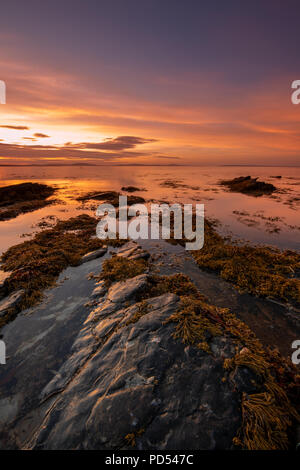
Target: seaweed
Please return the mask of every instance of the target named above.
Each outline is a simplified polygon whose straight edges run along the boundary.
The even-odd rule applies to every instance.
[[[193,251],[192,254],[200,268],[217,272],[222,278],[234,284],[239,291],[245,292],[264,297],[268,297],[277,300],[299,304],[300,300],[300,282],[296,275],[300,268],[300,255],[290,250],[281,251],[278,249],[266,246],[238,245],[218,234],[214,229],[213,225],[206,220],[205,227],[205,241],[202,249]]]
[[[229,237],[223,237],[217,232],[213,221],[205,220],[204,225],[204,247],[200,250],[195,250],[191,252],[198,266],[203,270],[216,272],[225,280],[231,283],[242,293],[246,292],[257,296],[266,297],[276,300],[290,303],[296,306],[300,305],[300,282],[299,278],[300,266],[300,254],[291,250],[287,250],[281,251],[275,247],[265,246],[259,246],[247,244],[241,245],[235,242]],[[171,232],[170,243],[176,244],[185,245],[187,239],[176,240]]]
[[[217,308],[204,302],[203,301],[192,296],[182,296],[179,309],[166,320],[164,324],[172,323],[176,324],[175,330],[173,334],[174,339],[181,339],[184,344],[188,344],[195,345],[199,348],[209,353],[210,351],[207,341],[210,337],[222,334],[222,330],[219,324],[211,319],[211,314],[214,314]]]
[[[109,287],[112,283],[120,281],[124,281],[128,279],[136,276],[145,272],[148,266],[147,262],[143,259],[129,260],[126,258],[116,256],[112,256],[112,258],[105,260],[102,267],[102,271],[99,277],[99,280],[104,280],[107,287]]]
[[[121,194],[117,192],[113,191],[105,191],[103,192],[92,192],[78,198],[76,199],[79,201],[96,200],[108,202],[115,207],[119,207],[119,197]],[[140,196],[131,195],[127,196],[127,201],[128,205],[135,204],[144,203],[145,199]]]
[[[44,207],[55,202],[47,199],[55,193],[55,189],[45,184],[33,183],[24,183],[2,187],[0,189],[0,221],[8,220],[16,217],[20,214],[30,212]]]
[[[133,186],[125,186],[121,188],[122,191],[131,192],[144,191],[144,189],[141,189],[137,187]]]
[[[228,311],[224,311],[222,317],[225,324],[224,330],[236,339],[238,347],[243,348],[233,356],[224,360],[224,370],[231,371],[245,367],[253,371],[258,379],[256,383],[257,392],[249,394],[242,392],[241,401],[242,425],[233,441],[235,445],[252,450],[281,450],[289,448],[291,444],[289,433],[292,427],[299,422],[300,417],[296,408],[300,402],[294,391],[298,386],[297,370],[289,360],[282,357],[278,351],[273,351],[269,348],[264,349],[260,342],[249,328]]]
[[[29,183],[24,183],[2,187],[0,187],[0,205],[1,207],[16,203],[21,202],[36,200],[42,200],[47,198],[55,193],[55,189],[47,185],[38,183]]]
[[[257,197],[261,196],[265,194],[269,195],[273,193],[277,188],[273,184],[260,181],[257,181],[258,178],[253,178],[250,176],[242,177],[235,178],[231,180],[224,180],[219,184],[226,186],[233,192],[237,192],[246,194]]]
[[[75,266],[79,264],[82,256],[103,246],[104,241],[97,238],[92,238],[95,234],[97,219],[84,214],[79,216],[65,221],[59,221],[53,228],[37,233],[34,238],[17,245],[10,247],[2,256],[2,264],[1,269],[5,271],[12,271],[11,275],[6,279],[4,287],[4,296],[16,290],[25,289],[24,297],[18,306],[18,310],[1,318],[0,327],[11,319],[18,311],[32,306],[43,298],[43,290],[54,285],[60,273],[69,266]],[[110,245],[121,246],[126,240],[109,240]]]
[[[239,368],[246,368],[252,370],[257,378],[254,382],[255,393],[240,392],[242,424],[232,442],[237,446],[251,450],[261,450],[288,449],[292,444],[291,432],[300,419],[296,407],[299,403],[299,398],[297,394],[299,378],[295,367],[288,359],[282,358],[277,350],[264,349],[261,343],[249,327],[226,308],[219,308],[209,304],[193,292],[187,296],[182,296],[179,307],[163,324],[175,323],[174,339],[178,339],[184,343],[193,345],[207,353],[211,353],[209,342],[212,337],[221,335],[230,338],[235,345],[236,353],[233,357],[224,359],[224,370],[228,372],[230,381],[234,384],[234,377],[231,381],[231,374]],[[227,377],[223,376],[222,381],[227,383]]]
[[[133,315],[125,324],[127,327],[129,324],[133,324],[137,322],[141,317],[150,312],[150,307],[149,303],[145,300],[143,300],[137,305],[137,309],[135,313]]]
[[[201,294],[200,294],[195,286],[187,275],[181,273],[177,273],[169,276],[165,275],[151,275],[149,276],[146,289],[142,293],[143,298],[155,297],[170,292],[179,296],[192,295],[200,298],[204,300],[206,298]]]
[[[128,433],[125,437],[126,442],[128,446],[135,447],[136,445],[136,438],[140,437],[145,431],[145,430],[146,429],[142,428],[137,431],[130,433]]]

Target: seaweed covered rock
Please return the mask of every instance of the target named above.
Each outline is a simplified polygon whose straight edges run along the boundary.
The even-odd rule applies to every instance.
[[[41,394],[41,408],[35,412],[42,418],[36,432],[22,447],[29,449],[147,449],[151,450],[230,449],[237,445],[247,448],[268,449],[280,449],[289,447],[288,430],[296,415],[284,391],[271,373],[274,367],[252,332],[226,309],[221,309],[207,303],[201,294],[194,289],[188,289],[188,280],[182,274],[181,283],[186,295],[180,297],[171,290],[178,291],[179,276],[150,278],[143,275],[149,286],[144,286],[142,300],[138,288],[135,295],[131,290],[116,302],[110,301],[117,284],[113,284],[90,313],[74,343],[69,357]],[[130,284],[140,286],[141,274],[130,279]],[[167,291],[155,297],[150,296],[157,288]]]
[[[47,185],[38,183],[24,183],[2,187],[0,187],[0,206],[5,206],[9,204],[13,204],[17,202],[21,202],[28,201],[45,199],[53,194],[55,190],[51,187]]]
[[[10,186],[0,187],[0,220],[7,220],[15,217],[22,213],[30,212],[43,207],[51,203],[48,198],[54,194],[55,189],[45,184],[35,183],[28,182]]]
[[[97,219],[85,214],[80,215],[63,221],[58,221],[54,227],[38,233],[31,239],[11,247],[2,255],[2,270],[9,273],[0,292],[2,296],[11,294],[17,290],[23,289],[25,293],[18,305],[15,313],[1,317],[0,327],[11,320],[18,311],[32,306],[42,299],[44,289],[53,287],[60,273],[69,266],[76,266],[106,254],[107,247],[102,240],[95,237]],[[126,241],[117,239],[108,241],[109,245],[116,246],[122,246]]]
[[[258,178],[253,178],[250,176],[242,177],[238,177],[231,180],[225,180],[221,181],[221,185],[227,186],[232,192],[238,192],[254,196],[261,196],[265,194],[269,195],[273,193],[277,188],[273,184],[260,181],[257,181]]]
[[[0,301],[0,318],[6,316],[4,315],[8,314],[10,310],[16,307],[21,301],[25,293],[26,292],[22,289],[19,290],[14,292]]]
[[[299,308],[300,304],[300,281],[299,277],[300,269],[300,256],[299,252],[290,250],[281,250],[271,246],[255,245],[248,243],[242,245],[230,237],[224,237],[218,233],[215,222],[206,219],[204,222],[204,230],[205,232],[203,248],[199,250],[193,250],[192,254],[198,266],[203,270],[216,272],[225,280],[233,284],[241,293],[246,292],[258,296],[269,298],[276,301],[287,303],[294,307]],[[169,242],[173,244],[179,244],[184,245],[187,240],[183,238],[182,240],[174,239],[173,233]]]
[[[64,448],[98,449],[131,448],[134,443],[140,449],[203,449],[230,448],[234,437],[241,423],[237,394],[228,383],[223,382],[223,355],[233,354],[233,346],[216,338],[219,344],[218,355],[214,357],[195,347],[187,346],[173,338],[173,324],[164,325],[164,321],[177,309],[179,298],[172,293],[148,300],[148,313],[143,315],[136,321],[131,321],[136,313],[138,305],[125,308],[114,304],[108,316],[99,323],[92,323],[93,314],[85,326],[85,341],[82,335],[69,362],[81,366],[75,377],[58,397],[29,447],[48,449]],[[43,397],[60,389],[64,383],[59,382],[44,390]],[[89,334],[88,322],[94,326],[94,345]],[[58,374],[66,379],[66,368]]]
[[[117,207],[119,206],[119,196],[122,195],[118,192],[112,191],[106,191],[102,192],[92,192],[82,196],[77,199],[79,201],[95,200],[109,203],[114,206]],[[129,195],[127,198],[128,205],[143,203],[145,202],[145,200],[142,196]]]
[[[81,264],[85,263],[103,256],[107,251],[107,250],[106,246],[105,248],[101,248],[97,250],[95,250],[86,254],[81,258],[80,263]]]

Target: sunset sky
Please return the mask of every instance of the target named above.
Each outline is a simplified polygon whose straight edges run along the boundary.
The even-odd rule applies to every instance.
[[[300,0],[205,1],[201,0],[39,0],[10,0],[0,5],[0,79],[7,83],[7,104],[0,106],[0,164],[72,164],[76,163],[113,164],[181,164],[194,165],[211,164],[300,165],[300,105],[291,104],[291,82],[300,78]]]

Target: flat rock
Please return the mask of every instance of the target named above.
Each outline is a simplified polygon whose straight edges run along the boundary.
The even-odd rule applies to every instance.
[[[114,303],[118,303],[123,302],[129,299],[144,288],[147,282],[148,274],[142,274],[136,277],[115,283],[109,290],[107,296],[108,300]]]
[[[141,248],[136,242],[132,241],[130,241],[120,248],[116,254],[117,256],[126,258],[130,260],[145,259],[149,258],[150,254],[146,251]]]
[[[57,382],[55,403],[50,402],[44,413],[44,419],[24,448],[29,449],[66,449],[133,450],[132,446],[125,438],[126,434],[135,433],[136,450],[228,449],[232,448],[232,440],[241,425],[240,399],[234,383],[229,380],[222,381],[225,372],[223,366],[223,359],[235,353],[234,345],[229,338],[219,337],[214,348],[215,353],[209,354],[196,347],[185,344],[173,336],[175,325],[164,321],[178,309],[179,298],[172,293],[146,300],[149,308],[146,313],[136,320],[135,314],[140,304],[135,304],[125,309],[115,304],[111,315],[94,326],[94,334],[91,335],[93,314],[84,327],[85,333],[78,336],[71,357],[59,372],[58,377],[66,377]],[[91,354],[91,336],[96,336]],[[48,392],[55,389],[48,387]]]
[[[9,309],[14,308],[21,300],[24,294],[24,290],[20,290],[16,291],[11,294],[0,301],[0,317],[4,316],[8,313]]]
[[[102,256],[107,252],[107,248],[101,248],[99,249],[88,253],[84,255],[81,259],[80,264],[82,264],[93,260],[98,258]]]
[[[98,297],[102,296],[106,293],[107,289],[105,285],[105,281],[103,280],[96,283],[96,286],[91,295],[91,297]]]

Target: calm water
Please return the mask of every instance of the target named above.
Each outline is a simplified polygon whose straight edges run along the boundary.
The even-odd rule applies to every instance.
[[[59,201],[53,205],[28,214],[22,215],[11,221],[0,222],[0,251],[4,251],[10,246],[28,239],[35,231],[40,230],[39,223],[45,220],[53,224],[57,218],[63,219],[85,212],[91,214],[95,213],[96,204],[83,205],[74,199],[78,196],[90,191],[99,190],[118,190],[125,185],[132,185],[145,189],[139,194],[147,199],[172,202],[197,203],[205,203],[206,217],[215,218],[220,222],[219,229],[222,233],[230,233],[236,237],[256,243],[267,243],[283,248],[299,249],[300,219],[300,168],[270,167],[174,167],[167,166],[127,167],[107,166],[103,167],[0,167],[0,186],[28,181],[42,182],[59,188],[55,198]],[[221,180],[247,175],[257,177],[266,182],[272,182],[279,190],[271,196],[255,197],[229,192],[217,183]],[[282,176],[279,180],[274,176]]]

